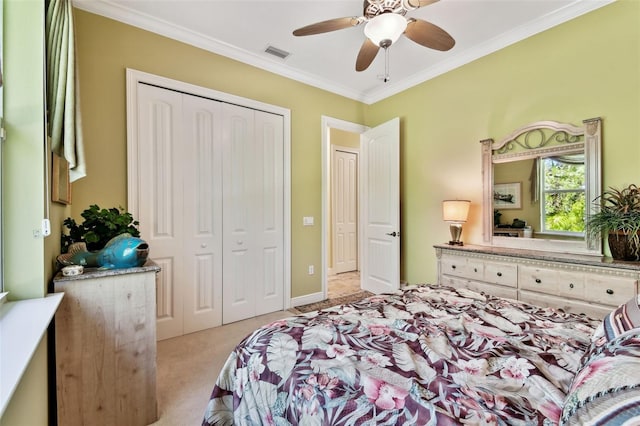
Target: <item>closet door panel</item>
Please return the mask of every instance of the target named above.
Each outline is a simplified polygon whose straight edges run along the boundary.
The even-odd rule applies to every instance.
[[[149,244],[151,248],[150,256],[162,269],[157,277],[156,298],[157,332],[158,340],[181,335],[183,330],[183,304],[181,284],[181,278],[184,274],[184,264],[182,252],[183,240],[183,213],[182,206],[183,168],[184,156],[181,148],[182,134],[182,95],[172,91],[151,86],[140,84],[138,88],[138,113],[140,125],[138,129],[139,149],[139,203],[141,207],[139,217],[141,235]]]
[[[157,277],[157,335],[160,340],[283,309],[284,303],[284,118],[278,115],[139,83],[137,87],[137,151],[136,191],[141,233],[151,246],[150,257],[162,268]]]
[[[223,301],[224,305],[223,324],[255,316],[256,292],[256,283],[261,269],[257,263],[257,257],[255,239],[255,222],[252,218],[260,207],[260,195],[257,190],[256,157],[256,145],[254,135],[254,110],[227,104],[223,106],[222,166],[223,176],[223,245],[224,249],[223,262]]]
[[[216,146],[222,137],[222,112],[221,103],[207,99],[184,95],[183,113],[184,131],[183,153],[185,157],[183,198],[184,202],[184,242],[185,270],[182,279],[184,294],[184,332],[189,333],[217,326],[222,324],[222,174],[221,170],[222,158],[220,150]]]
[[[256,281],[256,315],[258,315],[283,309],[284,304],[283,285],[284,280],[283,233],[283,124],[282,116],[256,111],[255,115],[255,157],[259,198],[260,204],[254,211],[256,245],[259,249],[256,261],[260,268],[260,275]]]

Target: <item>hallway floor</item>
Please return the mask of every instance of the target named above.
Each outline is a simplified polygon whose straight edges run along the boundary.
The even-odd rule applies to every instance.
[[[328,277],[328,282],[327,297],[330,299],[344,296],[356,293],[361,290],[360,277],[359,271],[351,271],[353,272],[348,272],[332,275]]]

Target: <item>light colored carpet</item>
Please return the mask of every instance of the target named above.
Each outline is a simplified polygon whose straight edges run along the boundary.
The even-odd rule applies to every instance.
[[[217,376],[229,354],[242,339],[261,326],[293,315],[290,311],[279,311],[273,313],[202,331],[158,342],[157,351],[157,387],[159,420],[152,425],[159,426],[182,426],[201,425],[206,406]]]

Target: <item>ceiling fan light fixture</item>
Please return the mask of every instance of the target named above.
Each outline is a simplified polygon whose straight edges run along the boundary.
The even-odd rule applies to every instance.
[[[385,48],[397,41],[399,37],[403,34],[407,26],[407,19],[400,15],[395,13],[384,13],[371,19],[366,25],[364,29],[365,34],[374,44]]]

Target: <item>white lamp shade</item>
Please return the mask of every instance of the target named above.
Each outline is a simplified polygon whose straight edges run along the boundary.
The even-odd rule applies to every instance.
[[[383,13],[383,14],[376,16],[367,23],[364,30],[365,35],[375,44],[379,46],[383,40],[389,40],[394,44],[404,32],[407,26],[407,22],[406,18],[395,13]]]
[[[470,200],[443,200],[443,220],[449,222],[456,222],[461,223],[466,222],[470,205]]]

